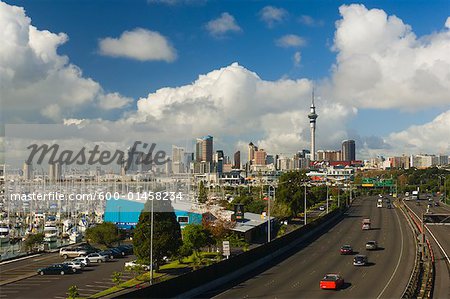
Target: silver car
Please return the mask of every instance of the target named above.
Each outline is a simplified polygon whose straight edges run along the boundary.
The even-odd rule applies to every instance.
[[[98,253],[91,253],[86,256],[86,258],[92,263],[99,263],[106,262],[106,256],[101,255]]]
[[[378,249],[378,245],[377,242],[372,240],[373,241],[368,241],[365,246],[367,250],[374,250]]]

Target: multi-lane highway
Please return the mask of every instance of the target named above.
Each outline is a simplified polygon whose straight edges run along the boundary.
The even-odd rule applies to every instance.
[[[415,255],[415,246],[413,234],[402,213],[398,209],[376,208],[376,197],[355,200],[352,206],[347,212],[344,219],[313,242],[304,247],[300,246],[298,251],[277,264],[242,281],[238,281],[226,287],[218,293],[208,294],[217,298],[388,298],[400,298],[408,282],[413,268]],[[346,281],[344,288],[339,291],[327,291],[319,289],[319,282],[325,273],[340,273]],[[368,256],[370,265],[362,267],[356,267],[352,265],[353,256],[340,256],[339,249],[344,244],[351,244],[355,251]],[[375,251],[366,251],[365,243],[370,240],[377,240],[382,249]],[[369,216],[372,221],[372,231],[361,231],[361,220]]]
[[[433,295],[434,298],[450,298],[450,225],[427,225],[426,233],[427,233],[433,249],[435,257],[435,281]],[[415,201],[403,201],[413,212],[419,221],[421,222],[422,214],[426,212],[427,205],[427,201],[423,200],[419,201],[420,205],[417,205]],[[433,205],[430,209],[431,212],[435,214],[450,214],[450,207],[442,204],[436,207]]]

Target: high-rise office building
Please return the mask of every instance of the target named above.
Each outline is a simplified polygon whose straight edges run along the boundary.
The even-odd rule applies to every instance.
[[[355,141],[353,140],[344,140],[342,143],[342,148],[341,155],[342,155],[341,159],[344,161],[351,161],[356,160],[356,156]]]
[[[184,173],[185,171],[185,150],[183,147],[179,147],[174,145],[172,145],[172,172],[175,173]]]
[[[250,165],[254,163],[255,155],[255,153],[258,149],[257,145],[256,147],[251,141],[248,146],[248,162]]]
[[[48,175],[49,179],[51,182],[55,182],[61,180],[62,174],[62,165],[59,163],[55,163],[53,164],[49,164],[49,171]]]
[[[254,161],[254,165],[266,165],[266,158],[267,154],[265,150],[264,149],[260,149],[256,151],[255,150],[254,157],[255,155]]]
[[[241,167],[240,155],[240,151],[238,151],[234,153],[234,163],[233,168],[236,169],[240,169]]]
[[[201,138],[198,138],[196,144],[196,161],[199,162],[212,162],[213,160],[213,137],[209,135]]]
[[[23,176],[24,180],[29,180],[33,179],[33,168],[31,163],[24,162],[23,167]]]

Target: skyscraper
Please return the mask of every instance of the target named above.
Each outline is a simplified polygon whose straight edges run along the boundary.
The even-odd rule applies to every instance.
[[[251,141],[248,146],[248,162],[250,165],[253,164],[255,157],[255,151],[259,150],[258,149],[257,146],[255,146]]]
[[[240,155],[240,151],[238,151],[234,153],[234,163],[233,168],[235,169],[239,169],[241,168]]]
[[[315,134],[316,124],[316,120],[318,116],[315,111],[314,98],[314,90],[313,88],[312,97],[312,101],[310,109],[310,114],[308,114],[308,117],[310,121],[311,141],[311,161],[315,161]]]
[[[208,135],[201,138],[198,138],[196,144],[196,161],[199,162],[212,162],[213,160],[213,137],[209,135]]]
[[[172,145],[172,172],[175,173],[184,173],[185,171],[185,166],[184,162],[185,158],[185,149],[182,147],[177,147],[179,146]]]
[[[356,159],[356,155],[355,142],[354,140],[344,140],[342,143],[342,152],[341,150],[342,160],[345,161],[351,161]]]
[[[260,149],[255,152],[255,153],[254,165],[266,165],[266,158],[267,154],[265,150],[264,149]]]

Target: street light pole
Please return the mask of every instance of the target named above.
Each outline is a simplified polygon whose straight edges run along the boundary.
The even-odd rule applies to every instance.
[[[151,222],[150,241],[150,283],[152,286],[153,282],[153,223],[154,217],[153,212],[154,207],[153,206],[153,198],[151,201]]]
[[[306,207],[307,201],[307,197],[306,193],[307,189],[306,190],[307,185],[305,181],[304,185],[305,189],[304,190],[304,225],[308,224],[307,223],[307,205]]]
[[[326,204],[326,212],[328,215],[329,211],[329,194],[328,179],[326,175],[326,185],[327,189]]]

